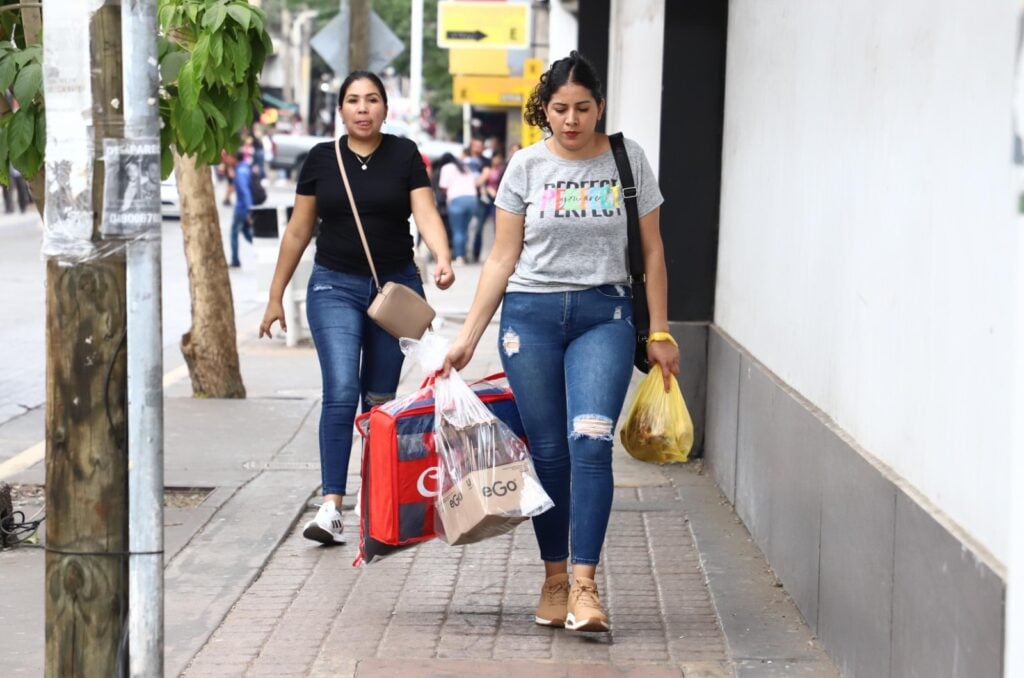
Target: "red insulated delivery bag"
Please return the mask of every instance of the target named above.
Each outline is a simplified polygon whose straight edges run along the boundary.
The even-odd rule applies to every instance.
[[[354,564],[370,563],[399,549],[437,537],[434,527],[435,499],[439,493],[438,460],[434,445],[434,392],[432,376],[413,394],[376,407],[358,417],[355,423],[364,439],[361,474],[360,511],[360,552]],[[470,388],[492,413],[525,442],[526,438],[514,398],[502,372],[470,384]]]

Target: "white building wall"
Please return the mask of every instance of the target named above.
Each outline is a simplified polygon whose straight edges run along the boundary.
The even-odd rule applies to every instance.
[[[665,0],[612,0],[610,8],[609,62],[608,67],[606,126],[608,132],[620,131],[641,144],[655,172],[658,173],[661,119],[662,66],[664,35]]]
[[[1014,456],[1010,487],[1018,489],[1013,494],[1013,507],[1009,522],[1012,527],[1009,564],[1010,569],[1007,590],[1008,603],[1007,616],[1005,676],[1024,676],[1024,494],[1020,490],[1024,485],[1024,459],[1019,452],[1024,449],[1024,350],[1017,350],[1015,361],[1015,393],[1013,410],[1016,414],[1013,449],[1018,452]],[[1017,273],[1016,346],[1024,346],[1024,218],[1019,218],[1017,259],[1018,265]]]
[[[1024,676],[1024,494],[1020,490],[1024,485],[1024,456],[1020,453],[1024,448],[1024,350],[1018,348],[1024,346],[1024,214],[1017,214],[1017,277],[1015,287],[1017,292],[1015,337],[1014,385],[1013,412],[1017,414],[1014,418],[1014,454],[1010,484],[1017,492],[1012,492],[1011,534],[1007,592],[1005,676]],[[1018,46],[1014,95],[1014,128],[1017,136],[1024,141],[1024,47]],[[1017,196],[1024,195],[1024,166],[1018,166],[1015,171]],[[1024,24],[1024,2],[1018,1],[1018,10]]]
[[[553,0],[550,4],[548,45],[549,63],[568,56],[570,52],[578,48],[578,23],[576,17],[564,8],[561,0]]]
[[[866,0],[856,3],[826,3],[815,0],[732,0],[730,6],[716,322],[772,371],[824,411],[868,451],[938,507],[1003,564],[1008,555],[1010,505],[1012,314],[1016,238],[1012,199],[1010,115],[1017,19],[1013,3],[964,0]]]

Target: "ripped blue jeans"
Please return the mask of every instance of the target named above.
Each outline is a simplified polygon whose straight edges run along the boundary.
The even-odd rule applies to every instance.
[[[505,293],[499,333],[499,352],[523,422],[537,474],[555,506],[532,520],[543,561],[568,560],[571,548],[572,564],[598,564],[610,515],[614,486],[612,471],[612,438],[632,373],[634,330],[630,287],[607,285],[575,292],[539,293]]]
[[[323,396],[319,430],[319,439],[323,494],[345,494],[349,462],[353,439],[353,425],[359,404],[367,412],[371,406],[394,399],[404,359],[397,340],[382,329],[365,314],[376,295],[373,277],[336,271],[317,264],[313,269],[307,291],[307,317],[322,372]],[[416,267],[411,263],[401,271],[381,276],[381,284],[391,280],[407,285],[422,296],[424,292]]]

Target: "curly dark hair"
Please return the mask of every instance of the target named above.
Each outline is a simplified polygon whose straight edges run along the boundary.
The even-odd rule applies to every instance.
[[[587,88],[599,106],[604,99],[603,85],[592,64],[577,51],[573,50],[568,57],[553,62],[548,70],[542,75],[538,84],[533,90],[527,102],[524,118],[526,122],[549,132],[551,131],[544,109],[556,91],[567,83],[571,82]]]

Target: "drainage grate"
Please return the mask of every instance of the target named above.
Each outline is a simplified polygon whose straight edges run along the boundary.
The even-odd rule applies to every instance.
[[[187,509],[193,509],[199,506],[215,488],[179,487],[165,487],[164,494],[164,508]]]

